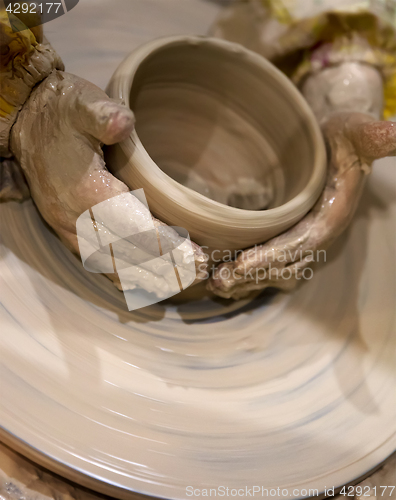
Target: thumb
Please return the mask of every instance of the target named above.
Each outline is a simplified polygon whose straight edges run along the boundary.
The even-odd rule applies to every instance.
[[[378,159],[388,156],[392,156],[396,155],[396,123],[383,121],[369,121],[356,125],[351,132],[351,138],[360,155],[372,161]]]
[[[72,75],[64,74],[68,80],[72,80],[74,89],[73,94],[75,97],[74,101],[69,110],[70,115],[73,122],[80,131],[91,135],[106,145],[111,145],[126,139],[134,129],[135,119],[132,111],[123,105],[112,100],[99,88],[90,82]]]
[[[84,131],[88,133],[106,145],[114,144],[124,140],[129,136],[133,129],[135,121],[133,113],[123,105],[115,103],[107,98],[96,102],[88,103],[82,106],[80,119],[83,125]]]

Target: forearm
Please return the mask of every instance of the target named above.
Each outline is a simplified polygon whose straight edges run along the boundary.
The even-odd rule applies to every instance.
[[[357,100],[356,95],[359,88],[358,81],[364,82],[365,75],[368,69],[369,77],[377,78],[376,69],[362,64],[362,74],[350,83],[351,87],[344,81],[347,68],[333,67],[334,79],[327,84],[325,71],[310,75],[305,81],[308,100],[321,123],[329,154],[328,175],[325,188],[316,205],[306,217],[287,232],[249,251],[244,252],[235,262],[223,264],[216,270],[208,286],[209,290],[222,297],[238,299],[247,295],[250,291],[273,287],[289,290],[299,283],[304,270],[310,263],[310,252],[327,249],[332,243],[349,225],[353,217],[361,195],[367,175],[370,171],[373,160],[388,155],[395,147],[395,125],[390,122],[377,122],[374,117],[382,115],[382,107],[373,107],[382,91],[382,85],[369,85],[366,92]],[[277,272],[287,267],[290,279],[283,279]],[[341,94],[340,98],[329,99],[332,92]],[[269,265],[277,271],[274,277],[269,271]],[[265,272],[266,277],[258,279],[259,274]],[[319,85],[322,78],[324,85]],[[311,88],[315,92],[307,92]],[[367,112],[372,107],[372,112]]]
[[[333,114],[339,112],[356,112],[368,114],[376,119],[381,119],[383,115],[384,101],[384,94],[383,81],[380,71],[376,68],[360,62],[345,62],[338,65],[323,68],[318,72],[309,74],[300,87],[303,94],[310,105],[320,123],[324,122]]]
[[[12,155],[10,144],[11,131],[21,111],[28,100],[33,88],[48,77],[55,68],[62,69],[63,64],[60,58],[48,42],[43,37],[41,27],[15,32],[11,28],[7,13],[2,9],[0,0],[0,51],[1,55],[0,68],[1,77],[0,84],[0,201],[22,201],[29,197],[29,190],[18,162]]]

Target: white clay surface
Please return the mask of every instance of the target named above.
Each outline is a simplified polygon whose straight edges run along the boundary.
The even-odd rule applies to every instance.
[[[242,304],[214,302],[209,298],[189,304],[174,306],[164,304],[128,314],[123,298],[106,278],[84,272],[82,266],[44,226],[31,203],[1,205],[2,236],[0,369],[1,391],[0,423],[8,432],[48,455],[44,464],[69,477],[113,495],[125,497],[122,491],[109,488],[110,482],[125,489],[185,499],[185,487],[192,483],[198,487],[226,484],[232,487],[260,482],[269,486],[322,487],[332,484],[340,485],[364,474],[388,456],[395,449],[395,372],[394,299],[395,279],[393,243],[394,212],[393,175],[388,164],[375,173],[352,229],[327,255],[327,264],[317,268],[313,279],[291,295],[271,294],[260,298],[239,314],[225,312]],[[102,483],[82,477],[72,470],[82,470]]]
[[[17,454],[0,442],[0,498],[6,500],[21,500],[21,498],[28,500],[102,500],[110,497],[104,497],[91,491],[82,488],[75,484],[57,476]],[[363,490],[367,495],[363,497],[355,496],[356,500],[362,500],[367,499],[371,500],[380,499],[383,491],[390,492],[396,480],[396,454],[393,454],[379,470],[361,483]],[[146,500],[151,497],[132,494],[128,497],[132,500]],[[396,493],[394,489],[387,499],[392,500],[396,499]],[[345,498],[344,496],[337,496],[338,500]],[[376,487],[377,496],[373,493]],[[371,493],[368,497],[367,493]]]

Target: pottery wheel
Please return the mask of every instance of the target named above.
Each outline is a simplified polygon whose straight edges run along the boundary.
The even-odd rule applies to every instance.
[[[167,303],[128,313],[123,297],[104,276],[89,274],[46,227],[32,203],[1,205],[0,302],[0,422],[2,439],[49,469],[98,491],[126,499],[131,491],[177,499],[186,498],[186,487],[204,488],[261,486],[288,489],[290,499],[305,495],[296,492],[340,486],[368,473],[396,449],[395,276],[394,232],[396,217],[394,159],[377,163],[351,228],[315,267],[314,277],[290,295],[268,291],[250,301],[239,303],[217,300],[207,296],[185,303]],[[71,71],[104,85],[97,77],[100,62],[108,56],[106,42],[119,47],[121,31],[126,46],[100,78],[107,78],[124,54],[146,39],[178,32],[205,32],[219,9],[206,1],[166,0],[175,13],[155,11],[164,3],[145,0],[145,15],[140,1],[119,1],[113,14],[120,22],[101,28],[88,21],[92,15],[106,20],[104,2],[84,2],[75,9],[74,28],[90,40],[89,47],[105,54],[92,55],[87,48],[85,74],[78,69],[81,61],[71,56],[81,40],[61,32],[61,22],[54,21],[47,33]],[[159,25],[149,24],[151,8]]]

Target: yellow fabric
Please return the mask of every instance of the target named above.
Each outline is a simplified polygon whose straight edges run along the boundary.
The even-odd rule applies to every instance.
[[[393,75],[388,79],[385,88],[385,96],[386,108],[384,114],[384,119],[390,119],[396,115],[396,70]]]
[[[293,20],[291,13],[282,0],[275,2],[271,0],[261,0],[273,17],[277,18],[279,22],[287,24],[291,23]]]
[[[381,71],[384,79],[386,109],[383,116],[387,119],[396,115],[396,3],[384,0],[260,0],[274,18],[289,28],[282,33],[277,41],[285,57],[279,61],[280,68],[297,83],[308,73],[314,69],[314,63],[311,58],[313,49],[317,47],[319,43],[331,43],[334,47],[334,55],[337,51],[339,57],[354,58],[375,66]],[[355,43],[359,39],[367,42],[367,48],[363,47],[362,43]]]
[[[281,22],[301,21],[311,17],[316,17],[327,12],[350,14],[370,12],[380,18],[396,27],[396,3],[392,0],[261,0],[261,2],[266,8],[270,9],[271,13]]]
[[[6,101],[1,95],[0,97],[0,117],[5,117],[12,113],[13,109],[14,111],[14,106],[13,106]]]
[[[30,29],[27,29],[25,25],[16,17],[8,14],[4,9],[0,9],[0,30],[2,49],[1,53],[0,74],[6,72],[12,71],[13,67],[19,62],[23,64],[28,56],[34,49],[37,44],[36,38]],[[0,82],[0,116],[5,117],[12,113],[15,107],[6,100],[12,96],[8,96]],[[13,32],[11,25],[10,20],[20,29],[24,27],[25,30]],[[13,90],[8,88],[9,91]]]

